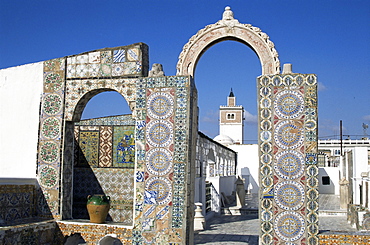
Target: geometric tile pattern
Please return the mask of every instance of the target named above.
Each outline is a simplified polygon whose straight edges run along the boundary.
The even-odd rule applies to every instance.
[[[27,219],[31,218],[35,216],[34,202],[35,202],[35,185],[0,185],[0,218],[4,223],[1,225],[13,225],[23,219]]]
[[[318,209],[317,162],[311,159],[316,159],[317,149],[317,83],[315,75],[297,74],[287,75],[267,75],[258,77],[259,112],[260,177],[261,195],[260,203],[261,233],[261,244],[283,243],[292,244],[318,244]]]
[[[113,133],[112,128],[111,126],[101,126],[100,129],[100,138],[99,157],[99,167],[111,167],[112,165],[112,137]]]

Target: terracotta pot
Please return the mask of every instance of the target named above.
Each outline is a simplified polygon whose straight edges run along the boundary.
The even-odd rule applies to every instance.
[[[92,196],[90,195],[86,198],[88,199],[87,203],[87,207],[91,223],[104,223],[108,214],[108,212],[110,208],[110,198],[109,196],[101,195],[94,195]]]

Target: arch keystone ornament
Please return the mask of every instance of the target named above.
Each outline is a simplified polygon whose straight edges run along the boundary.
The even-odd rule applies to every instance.
[[[260,30],[260,28],[252,26],[251,24],[242,24],[236,19],[235,19],[230,7],[226,7],[221,20],[220,20],[214,24],[208,25],[204,28],[200,30],[193,36],[189,39],[188,43],[184,46],[182,51],[179,56],[179,60],[177,64],[177,75],[190,75],[194,77],[195,69],[197,63],[204,52],[209,48],[217,43],[227,40],[234,40],[245,44],[251,48],[256,53],[260,60],[262,68],[262,75],[271,74],[278,74],[280,71],[280,62],[278,58],[278,54],[274,47],[274,43],[270,40],[268,35]]]

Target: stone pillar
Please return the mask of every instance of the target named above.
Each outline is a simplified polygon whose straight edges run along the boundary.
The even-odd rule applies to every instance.
[[[244,183],[242,179],[241,179],[239,175],[238,178],[235,183],[236,185],[236,201],[237,207],[244,207],[245,205],[245,192]]]
[[[206,223],[204,216],[202,214],[202,203],[195,203],[196,206],[194,218],[194,231],[204,230],[205,229]]]
[[[339,182],[340,186],[340,208],[343,209],[347,209],[348,201],[349,201],[348,197],[349,181],[347,180],[343,177]]]

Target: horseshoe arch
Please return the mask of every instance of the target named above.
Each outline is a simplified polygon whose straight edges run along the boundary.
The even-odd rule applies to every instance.
[[[195,68],[197,63],[204,52],[213,45],[226,40],[232,40],[240,42],[248,46],[256,53],[260,60],[262,68],[262,75],[272,74],[276,74],[280,73],[280,62],[278,58],[278,54],[275,48],[274,43],[270,40],[268,35],[260,30],[260,28],[252,26],[251,24],[242,24],[236,19],[234,19],[233,13],[229,7],[226,6],[222,19],[214,24],[208,25],[204,28],[200,30],[193,36],[189,39],[188,43],[184,45],[182,52],[180,53],[177,65],[177,75],[190,75],[194,78]]]

